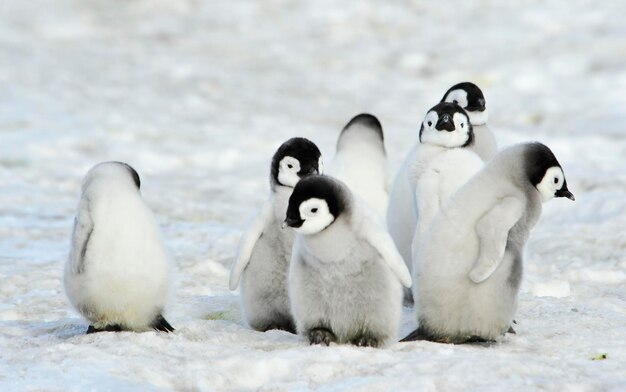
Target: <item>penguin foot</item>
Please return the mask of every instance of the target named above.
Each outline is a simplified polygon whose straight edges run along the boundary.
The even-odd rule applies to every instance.
[[[156,330],[168,333],[166,332],[171,332],[175,331],[175,330],[165,318],[160,314],[155,318],[155,319],[152,324],[151,327]]]
[[[379,346],[379,342],[377,338],[367,335],[361,335],[352,340],[351,343],[356,346],[361,347],[372,347],[376,348]]]
[[[280,330],[295,334],[297,334],[295,324],[291,318],[291,317],[282,316],[268,323],[258,330],[262,332],[266,332],[270,330]]]
[[[329,346],[331,342],[336,342],[337,339],[333,332],[325,328],[322,327],[318,328],[314,328],[308,331],[308,335],[309,341],[311,345],[316,344],[323,344]]]
[[[89,334],[101,332],[119,332],[123,331],[122,327],[119,325],[115,324],[113,325],[106,325],[105,327],[101,328],[97,328],[93,325],[89,325],[88,329],[85,334]]]
[[[512,334],[516,334],[516,333],[515,329],[511,326],[510,326],[507,332],[508,333]]]
[[[399,341],[401,342],[420,341],[425,340],[429,341],[432,340],[429,335],[424,332],[420,327],[412,332],[404,338]]]

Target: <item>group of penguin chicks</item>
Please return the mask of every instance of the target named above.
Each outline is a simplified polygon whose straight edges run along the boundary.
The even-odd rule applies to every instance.
[[[541,216],[541,203],[558,196],[575,200],[566,183],[563,171],[551,150],[541,143],[521,143],[497,152],[496,140],[487,126],[487,111],[482,91],[474,84],[466,81],[450,88],[439,103],[428,111],[420,127],[418,143],[411,150],[390,187],[382,127],[376,117],[364,113],[353,118],[340,133],[335,157],[324,175],[320,149],[306,138],[292,138],[281,145],[272,158],[270,169],[270,197],[242,237],[230,272],[229,289],[240,289],[243,314],[249,326],[258,331],[277,329],[302,334],[313,344],[347,343],[356,345],[377,347],[392,341],[397,335],[404,303],[413,304],[418,328],[401,341],[426,340],[447,343],[487,342],[493,340],[511,330],[523,268],[523,253],[530,231]],[[66,292],[72,304],[91,323],[87,332],[155,329],[168,332],[175,329],[163,318],[172,268],[153,216],[139,195],[140,178],[134,169],[122,162],[103,162],[90,170],[84,180],[65,275]]]

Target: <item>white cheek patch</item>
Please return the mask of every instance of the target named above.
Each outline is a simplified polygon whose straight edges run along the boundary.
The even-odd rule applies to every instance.
[[[426,114],[423,123],[425,131],[427,129],[434,129],[435,126],[438,120],[438,115],[435,111],[432,111]]]
[[[483,125],[487,123],[488,119],[488,112],[486,108],[484,111],[475,111],[471,112],[467,111],[471,124],[475,126],[479,125]]]
[[[456,102],[457,104],[463,108],[467,107],[468,103],[467,96],[467,92],[461,89],[457,89],[450,92],[446,97],[445,102],[452,103]]]
[[[460,113],[455,113],[453,116],[453,121],[455,125],[456,131],[457,131],[461,134],[465,134],[466,142],[469,137],[469,126],[467,117]]]
[[[287,186],[294,187],[300,179],[297,173],[300,171],[300,164],[298,160],[290,156],[286,156],[280,161],[279,165],[278,180],[280,184]]]
[[[330,212],[326,201],[318,198],[312,198],[301,203],[299,210],[300,216],[304,221],[302,225],[295,230],[298,232],[307,235],[319,233],[331,224],[335,218]]]
[[[536,187],[540,194],[543,202],[545,202],[551,199],[555,196],[556,191],[562,187],[564,180],[564,175],[561,168],[557,166],[548,169],[540,182]]]

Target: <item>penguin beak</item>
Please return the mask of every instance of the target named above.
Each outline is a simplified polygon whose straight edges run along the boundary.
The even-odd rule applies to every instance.
[[[454,124],[453,124],[451,116],[448,114],[444,114],[438,121],[435,127],[437,130],[441,131],[445,130],[449,132],[451,132],[455,130]]]
[[[557,190],[555,194],[555,197],[565,197],[573,201],[575,201],[575,198],[573,194],[566,188],[562,188],[562,189]]]
[[[300,219],[296,219],[287,217],[283,223],[282,227],[284,230],[285,226],[288,226],[293,228],[297,228],[301,227],[304,221],[305,220]]]

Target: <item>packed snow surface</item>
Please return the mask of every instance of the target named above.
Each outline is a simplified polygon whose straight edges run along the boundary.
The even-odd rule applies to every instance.
[[[624,1],[455,1],[451,3],[387,0],[353,2],[321,1],[135,0],[3,0],[0,4],[0,390],[381,390],[508,390],[625,390],[626,386],[626,29]],[[227,290],[228,269],[242,231],[268,196],[269,161],[276,147],[291,136],[305,136],[317,143],[329,163],[338,132],[355,113],[372,112],[382,121],[391,168],[395,171],[417,137],[420,120],[453,83],[471,79],[485,90],[491,125],[501,146],[534,139],[550,146],[562,164],[575,202],[560,198],[548,202],[529,242],[515,335],[507,335],[493,345],[445,345],[427,342],[395,343],[383,349],[309,346],[305,338],[278,331],[258,333],[243,325],[236,292]],[[61,279],[83,175],[94,163],[117,159],[133,165],[142,177],[142,194],[158,218],[177,269],[176,285],[166,314],[176,333],[106,333],[85,335],[87,324],[66,300]],[[406,307],[399,338],[416,326]]]

